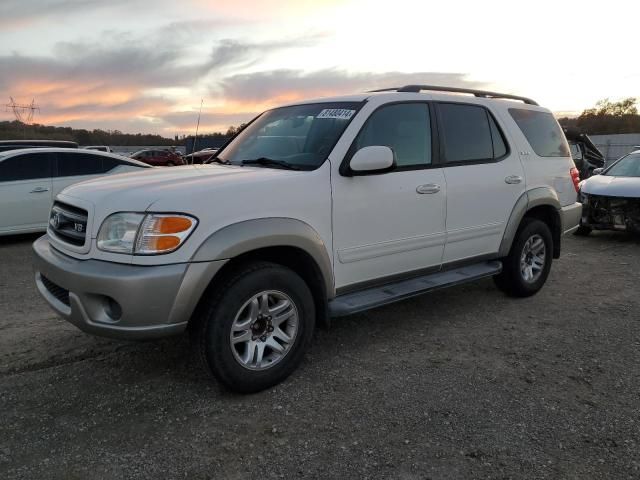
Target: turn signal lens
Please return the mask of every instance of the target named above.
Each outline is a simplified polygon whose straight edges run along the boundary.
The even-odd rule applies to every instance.
[[[148,237],[145,243],[145,248],[149,250],[160,251],[165,251],[174,249],[180,245],[180,238],[175,236],[158,236],[156,237]]]
[[[193,223],[191,219],[184,217],[160,217],[156,219],[154,231],[158,233],[165,234],[179,233],[190,229]]]
[[[182,244],[197,225],[197,219],[184,215],[160,214],[148,214],[145,218],[143,222],[137,239],[135,253],[143,255],[151,255],[155,254],[168,253],[175,250]]]

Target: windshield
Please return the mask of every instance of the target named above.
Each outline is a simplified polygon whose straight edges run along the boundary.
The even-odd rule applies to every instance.
[[[633,153],[635,154],[630,154],[622,158],[613,165],[605,172],[602,174],[609,176],[634,177],[640,177],[640,153]]]
[[[261,162],[261,166],[275,166],[277,162],[300,169],[308,170],[317,168],[324,162],[348,124],[363,103],[357,102],[332,102],[292,106],[273,109],[262,114],[250,124],[216,156],[218,160],[234,164]]]

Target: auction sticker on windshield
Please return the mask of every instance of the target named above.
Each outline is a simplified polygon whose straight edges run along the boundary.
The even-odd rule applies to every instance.
[[[317,116],[316,118],[321,119],[343,119],[347,120],[351,118],[355,112],[355,110],[345,109],[323,109]]]

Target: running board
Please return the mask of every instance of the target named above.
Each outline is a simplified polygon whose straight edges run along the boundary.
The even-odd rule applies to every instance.
[[[498,274],[502,271],[502,263],[498,261],[488,261],[458,268],[413,278],[338,296],[329,302],[329,312],[331,317],[338,317],[352,314],[409,298],[443,288],[462,284]]]

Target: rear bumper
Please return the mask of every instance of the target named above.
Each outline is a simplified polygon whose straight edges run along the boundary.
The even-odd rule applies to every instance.
[[[79,260],[65,255],[52,247],[46,234],[33,244],[36,285],[39,291],[54,311],[83,331],[98,335],[130,340],[156,338],[180,333],[184,331],[190,317],[207,285],[225,261],[176,264],[156,266],[141,266],[92,260]]]
[[[565,206],[560,209],[560,213],[562,232],[563,234],[567,234],[572,232],[576,230],[580,225],[580,221],[582,214],[582,203],[576,202],[570,205]]]

